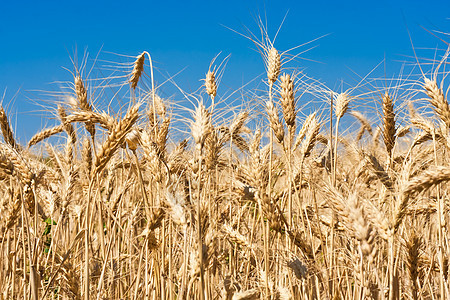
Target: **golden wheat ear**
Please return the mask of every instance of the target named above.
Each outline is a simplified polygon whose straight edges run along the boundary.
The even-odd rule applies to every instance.
[[[212,128],[211,114],[205,107],[202,103],[199,103],[195,110],[193,115],[194,119],[191,125],[191,134],[197,147],[199,150],[203,148],[206,138],[211,132]]]
[[[280,144],[283,144],[285,132],[283,126],[280,121],[279,117],[278,110],[272,101],[267,101],[266,104],[266,110],[269,121],[270,126],[273,131],[275,136],[277,140]]]
[[[424,88],[425,92],[429,98],[430,105],[431,103],[436,113],[447,126],[450,127],[450,107],[444,94],[442,89],[437,84],[436,80],[431,80],[425,77],[424,82]]]
[[[138,119],[139,115],[139,105],[135,105],[128,111],[124,118],[117,123],[112,129],[107,139],[103,144],[96,156],[95,163],[94,174],[100,173],[114,154],[117,149],[125,142],[126,135],[131,131],[132,127]]]
[[[387,92],[386,92],[382,98],[383,122],[383,127],[382,134],[387,153],[390,157],[395,144],[396,138],[396,124],[395,119],[394,104],[392,99]]]
[[[83,81],[83,80],[80,75],[79,75],[75,77],[74,81],[75,91],[77,98],[77,105],[80,110],[87,112],[92,112],[93,110],[91,105],[88,100],[88,97],[87,90]],[[86,131],[87,130],[88,131],[92,138],[94,138],[95,134],[95,124],[89,120],[85,122]]]
[[[295,93],[294,84],[293,80],[289,74],[283,74],[280,78],[280,85],[281,89],[280,94],[280,100],[282,108],[283,114],[284,119],[289,131],[293,135],[295,131],[296,112]]]
[[[209,70],[206,75],[205,82],[205,84],[204,85],[207,93],[212,99],[214,102],[214,99],[217,93],[217,86],[216,81],[215,70]]]
[[[259,299],[260,295],[260,291],[258,289],[254,288],[255,289],[244,290],[246,291],[240,291],[234,294],[232,298],[232,300],[254,300]]]
[[[136,88],[141,77],[142,73],[144,69],[145,57],[146,52],[143,52],[137,57],[134,63],[133,68],[129,82],[130,82],[132,89],[136,89]]]
[[[28,143],[28,147],[31,147],[44,140],[56,134],[63,132],[65,127],[62,123],[61,125],[56,126],[51,128],[45,129],[40,132],[36,134],[30,139]]]
[[[373,131],[371,126],[369,122],[365,116],[361,113],[357,111],[351,111],[350,114],[354,117],[360,122],[361,126],[356,138],[357,141],[360,141],[366,131],[371,135],[373,134]]]
[[[8,118],[6,114],[2,105],[0,103],[0,125],[5,142],[15,149],[19,149],[17,148],[19,147],[14,138],[14,135],[9,123]]]
[[[335,104],[336,102],[335,109],[335,114],[337,119],[338,119],[342,118],[347,111],[349,107],[350,100],[351,100],[350,96],[346,93],[341,93],[336,97]]]
[[[276,48],[272,47],[270,49],[266,50],[267,52],[266,64],[267,72],[267,77],[269,81],[269,84],[274,84],[277,80],[281,70],[281,56]]]
[[[408,271],[409,277],[409,281],[412,297],[414,300],[418,300],[419,291],[418,280],[421,274],[421,265],[422,263],[421,252],[423,245],[422,239],[416,233],[415,229],[413,229],[411,234],[409,238],[406,242],[406,252],[407,256],[406,260]]]

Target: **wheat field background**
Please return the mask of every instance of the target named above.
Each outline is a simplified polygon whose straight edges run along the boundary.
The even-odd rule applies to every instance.
[[[116,65],[125,74],[118,77],[118,85],[109,83],[110,78],[92,78],[86,65],[74,66],[73,78],[52,112],[58,120],[57,125],[40,130],[25,144],[18,143],[11,122],[13,117],[1,106],[0,121],[3,139],[0,143],[0,299],[444,299],[450,299],[449,274],[449,195],[450,107],[447,99],[448,49],[437,53],[430,63],[416,63],[415,73],[393,79],[362,79],[360,83],[336,93],[289,65],[295,55],[277,48],[265,33],[254,44],[261,52],[266,71],[259,90],[248,92],[241,105],[220,97],[218,88],[224,67],[219,58],[213,59],[197,92],[185,95],[194,109],[181,108],[172,100],[162,98],[154,75],[151,54],[144,52],[125,65]],[[106,98],[105,88],[122,93],[126,100],[117,107],[115,97]],[[374,113],[359,110],[357,103],[369,101],[375,104]],[[313,109],[304,102],[309,96],[322,104]]]

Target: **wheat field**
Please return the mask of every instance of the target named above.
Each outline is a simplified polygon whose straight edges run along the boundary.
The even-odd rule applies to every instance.
[[[266,38],[258,44],[266,71],[259,91],[252,93],[246,104],[224,109],[219,87],[221,66],[213,61],[192,101],[192,108],[185,108],[184,114],[174,113],[174,103],[162,97],[153,72],[152,59],[148,51],[138,55],[125,69],[121,89],[126,90],[127,102],[116,112],[98,105],[98,90],[105,80],[96,81],[77,67],[64,99],[53,111],[59,123],[38,132],[25,144],[20,144],[12,129],[12,116],[1,107],[0,122],[3,138],[0,144],[0,299],[366,299],[450,299],[449,274],[449,195],[450,107],[447,99],[446,68],[448,51],[425,72],[378,87],[371,84],[334,92],[315,81],[306,80],[302,72],[285,66],[291,56],[279,50]],[[316,109],[306,110],[303,100],[307,95],[321,99],[323,105]],[[355,104],[362,100],[376,103],[375,113],[369,114]],[[187,126],[181,139],[176,132],[178,118]]]

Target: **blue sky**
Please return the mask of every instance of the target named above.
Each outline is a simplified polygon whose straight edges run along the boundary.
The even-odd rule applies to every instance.
[[[197,90],[212,58],[222,51],[221,57],[231,54],[221,84],[221,89],[238,87],[264,72],[263,62],[252,43],[226,27],[245,33],[244,26],[257,33],[255,16],[266,14],[269,33],[273,36],[287,12],[286,19],[274,44],[281,51],[326,35],[310,45],[317,47],[301,56],[307,60],[298,59],[292,66],[304,69],[305,73],[324,82],[331,88],[336,88],[343,81],[351,85],[357,82],[358,74],[363,77],[386,58],[386,73],[388,77],[398,74],[403,62],[411,62],[413,53],[408,34],[408,29],[420,56],[432,57],[435,46],[443,49],[446,45],[424,29],[450,32],[450,1],[388,1],[384,0],[374,1],[234,1],[44,1],[2,1],[0,12],[0,91],[6,91],[3,104],[11,115],[18,139],[24,142],[47,123],[39,105],[55,99],[36,90],[58,91],[61,85],[55,81],[72,80],[71,74],[63,68],[73,69],[71,59],[76,48],[80,54],[87,48],[92,59],[99,53],[100,60],[120,62],[131,60],[110,53],[134,56],[145,50],[150,52],[159,71],[157,80],[161,82],[168,76],[184,71],[174,79],[180,87],[188,91]],[[173,87],[167,86],[164,91],[176,101],[178,96],[172,96]],[[377,70],[379,77],[384,74],[384,66]]]

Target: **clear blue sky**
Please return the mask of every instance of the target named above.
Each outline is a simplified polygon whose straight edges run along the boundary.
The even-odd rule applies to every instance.
[[[408,35],[410,31],[415,47],[444,47],[443,43],[422,28],[450,32],[450,1],[348,1],[234,1],[48,1],[37,1],[2,1],[0,12],[0,92],[7,90],[3,104],[13,116],[13,123],[20,140],[24,142],[46,124],[39,107],[32,102],[43,103],[54,99],[34,90],[58,91],[59,86],[55,81],[72,80],[71,74],[63,68],[73,69],[70,59],[76,49],[81,53],[87,48],[93,58],[101,48],[100,58],[122,61],[120,57],[105,53],[110,52],[134,56],[145,50],[151,53],[158,69],[164,74],[174,74],[186,68],[175,80],[184,89],[190,91],[198,88],[212,58],[222,50],[222,57],[231,54],[222,82],[223,86],[238,86],[249,81],[264,71],[263,62],[251,42],[224,27],[224,25],[242,32],[245,25],[255,33],[257,29],[254,19],[255,15],[267,15],[269,32],[273,35],[288,11],[288,15],[276,41],[276,47],[282,51],[326,34],[330,34],[311,45],[318,46],[302,56],[315,62],[299,60],[293,66],[304,68],[308,75],[322,80],[332,89],[342,80],[352,83],[355,76],[351,70],[363,76],[378,64],[386,57],[388,78],[398,73],[404,61],[410,61],[413,54]],[[433,55],[433,51],[423,50],[425,54]]]

